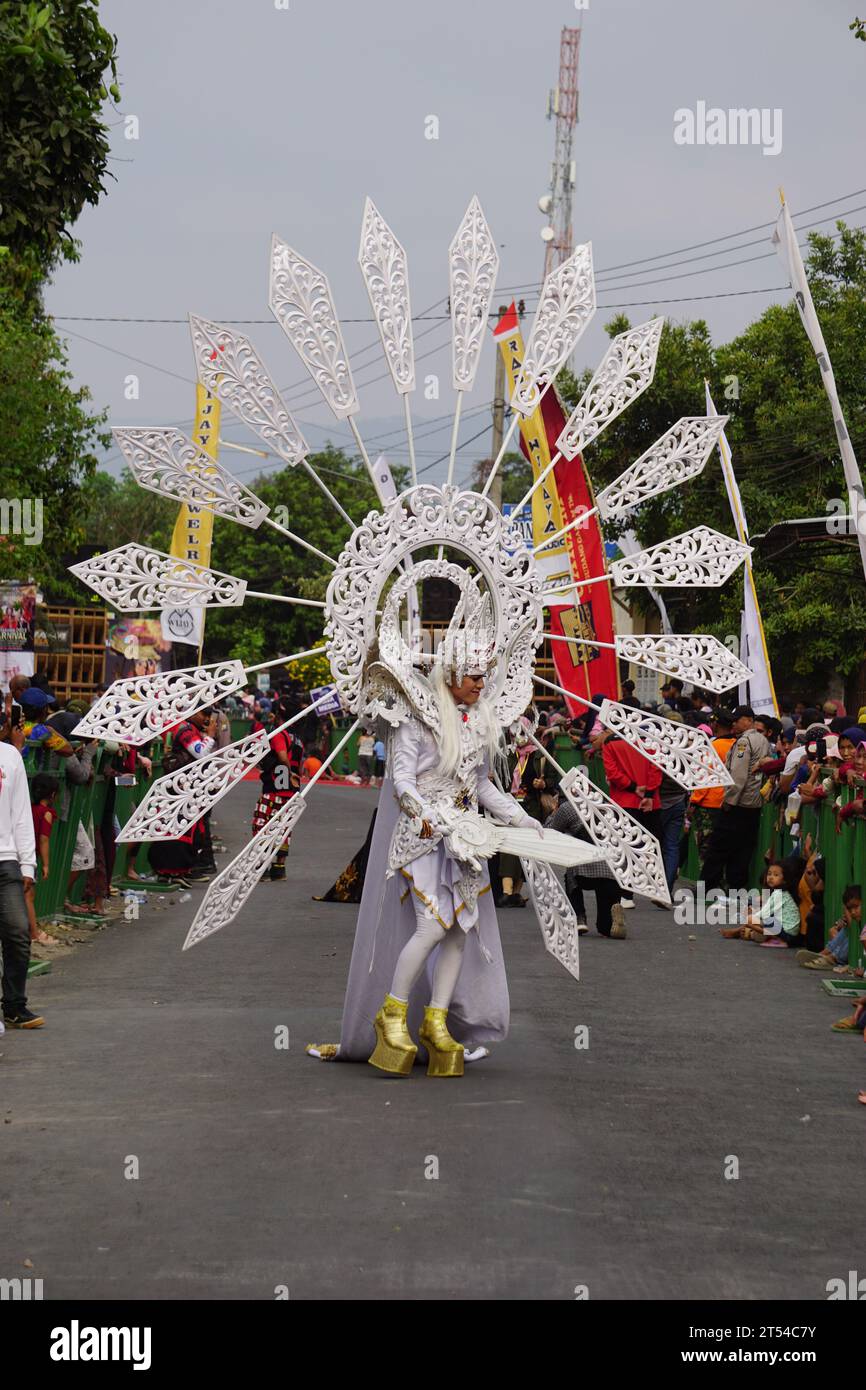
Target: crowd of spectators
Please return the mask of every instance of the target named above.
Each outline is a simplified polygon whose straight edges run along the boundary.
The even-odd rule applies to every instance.
[[[602,762],[609,796],[657,838],[670,892],[693,843],[700,861],[697,884],[703,904],[719,899],[727,917],[720,934],[771,950],[792,951],[798,966],[847,978],[856,986],[865,969],[850,956],[852,943],[866,943],[860,883],[846,884],[835,920],[825,918],[827,860],[802,826],[804,806],[825,804],[832,813],[829,834],[850,835],[852,823],[866,816],[866,705],[855,715],[846,713],[839,700],[784,702],[777,718],[694,689],[686,696],[681,681],[669,680],[662,685],[658,702],[640,705],[631,682],[625,682],[622,704],[702,730],[731,775],[731,786],[700,789],[689,794],[604,724],[595,709],[573,719],[562,705],[542,713],[536,738],[547,749],[566,736],[588,761]],[[568,870],[565,884],[582,932],[586,930],[585,891],[596,893],[597,931],[608,937],[626,937],[623,913],[633,903],[611,873],[593,868]],[[588,840],[578,814],[564,796],[557,797],[557,781],[546,764],[545,787],[559,803],[545,824]],[[525,766],[511,788],[524,796],[541,772],[544,757],[527,741]],[[865,1033],[866,995],[857,994],[850,1014],[833,1025],[835,1031]],[[769,845],[759,843],[766,805],[776,808]],[[776,854],[782,824],[791,840],[787,854]],[[757,855],[765,863],[761,884],[750,881]],[[593,705],[601,705],[601,695],[592,695]],[[866,1105],[866,1090],[857,1098]]]

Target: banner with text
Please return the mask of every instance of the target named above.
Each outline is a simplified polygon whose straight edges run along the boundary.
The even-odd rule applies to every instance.
[[[610,585],[600,584],[578,589],[573,600],[549,607],[549,631],[572,640],[550,643],[558,684],[589,701],[596,694],[618,700],[620,689],[616,652],[592,645],[592,641],[614,642],[614,617]],[[535,546],[596,504],[579,454],[574,460],[562,459],[532,497],[532,535]],[[538,559],[548,585],[556,587],[605,573],[604,543],[597,516],[539,553]],[[555,443],[568,418],[553,387],[549,388],[533,415],[520,421],[520,447],[537,477],[555,455]],[[513,301],[493,331],[502,353],[511,395],[523,358],[524,346]],[[586,713],[586,706],[577,700],[568,700],[567,705],[574,716]]]
[[[214,516],[212,512],[196,505],[184,503],[180,508],[173,532],[170,554],[206,566],[210,564]],[[216,461],[218,449],[221,403],[205,387],[197,382],[195,426],[191,437],[194,443]],[[161,614],[162,634],[166,641],[201,647],[203,639],[205,608],[189,606],[164,609]]]

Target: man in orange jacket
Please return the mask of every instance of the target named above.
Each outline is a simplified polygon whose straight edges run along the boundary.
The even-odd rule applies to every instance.
[[[702,858],[704,845],[719,818],[725,787],[698,788],[692,795],[689,810],[691,823],[694,830],[698,853]],[[728,711],[720,710],[712,716],[712,745],[723,764],[734,742],[733,731],[733,717]]]

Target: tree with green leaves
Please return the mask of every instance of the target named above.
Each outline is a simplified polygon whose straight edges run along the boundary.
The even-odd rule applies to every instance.
[[[96,471],[99,446],[109,442],[102,430],[106,414],[92,411],[88,389],[73,387],[64,345],[42,307],[43,282],[59,260],[78,257],[70,228],[86,203],[96,204],[104,188],[109,148],[108,131],[100,112],[109,92],[117,99],[114,38],[101,26],[94,0],[53,0],[48,4],[0,0],[0,283],[0,432],[4,496],[8,503],[40,508],[41,543],[29,544],[37,536],[5,531],[0,548],[0,576],[38,580],[53,601],[82,601],[64,568],[64,558],[83,540],[86,527],[81,488]]]
[[[0,0],[0,180],[0,243],[6,246],[15,266],[15,282],[23,294],[37,293],[41,282],[58,258],[76,259],[78,250],[69,230],[86,204],[96,204],[104,191],[109,149],[108,130],[102,118],[102,106],[109,93],[117,100],[115,38],[99,23],[98,6],[91,0],[53,0],[46,4]]]
[[[41,518],[41,536],[28,536],[10,529],[0,539],[0,578],[35,579],[53,602],[81,601],[80,591],[64,569],[64,557],[85,539],[87,512],[82,486],[97,468],[99,448],[111,442],[102,429],[106,414],[92,412],[88,388],[73,386],[63,345],[49,321],[36,314],[24,314],[4,301],[0,292],[0,434],[4,499],[28,505],[33,516],[37,507]],[[4,262],[0,261],[0,279]]]

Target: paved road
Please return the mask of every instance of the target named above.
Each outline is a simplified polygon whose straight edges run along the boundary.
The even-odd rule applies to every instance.
[[[293,1298],[573,1298],[580,1284],[595,1298],[824,1298],[826,1281],[863,1265],[858,1216],[864,1181],[863,1043],[827,1028],[840,1010],[789,956],[719,939],[713,929],[681,926],[653,907],[628,913],[629,941],[584,938],[579,986],[544,952],[532,911],[501,913],[513,1005],[512,1034],[493,1056],[447,1086],[423,1075],[395,1082],[364,1066],[322,1065],[303,1055],[304,1041],[336,1039],[354,921],[353,908],[314,903],[363,838],[374,794],[347,788],[322,788],[297,830],[287,883],[261,885],[234,925],[185,955],[179,951],[193,902],[112,926],[32,985],[31,1000],[49,1019],[40,1033],[12,1033],[3,1040],[0,1277],[41,1276],[46,1298],[271,1299],[282,1284]],[[243,784],[219,808],[223,832],[232,850],[245,840],[255,785]],[[588,1051],[573,1046],[577,1025],[590,1027]],[[273,1045],[281,1024],[291,1031],[288,1052]],[[724,1178],[727,1156],[738,1159],[739,1179]]]

